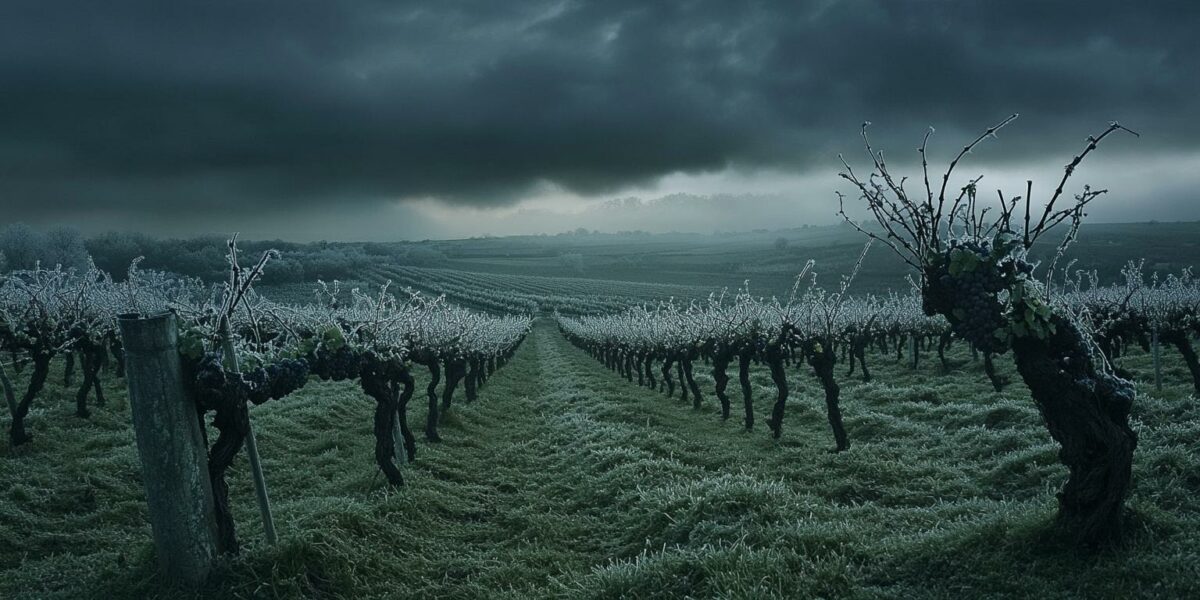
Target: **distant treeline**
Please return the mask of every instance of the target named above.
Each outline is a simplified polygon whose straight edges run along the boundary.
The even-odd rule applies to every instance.
[[[19,222],[0,230],[0,272],[31,268],[39,262],[45,267],[85,268],[89,255],[96,266],[119,280],[124,279],[132,260],[142,256],[141,268],[168,271],[212,282],[227,278],[226,239],[219,236],[207,236],[185,239],[159,239],[140,233],[112,232],[85,239],[79,231],[71,228],[55,228],[41,233]],[[278,240],[264,241],[241,240],[238,248],[249,257],[271,249],[279,250],[282,258],[272,262],[261,280],[265,284],[278,284],[324,280],[348,280],[385,258],[390,262],[422,266],[437,266],[444,263],[446,255],[426,245],[402,244],[316,242],[303,244]]]

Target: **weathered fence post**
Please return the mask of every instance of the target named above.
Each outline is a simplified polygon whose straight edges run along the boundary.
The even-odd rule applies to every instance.
[[[916,337],[915,335],[910,335],[908,344],[910,355],[910,362],[911,368],[916,369],[918,366],[918,349]]]
[[[277,538],[267,486],[253,428],[247,415],[245,422],[247,426],[245,443],[256,493],[264,528],[265,537],[268,543],[273,545],[277,542]],[[226,360],[226,368],[236,374],[240,374],[240,365],[233,342],[228,319],[222,318],[220,325],[220,333]]]
[[[184,393],[181,367],[177,349],[177,328],[174,314],[164,313],[145,317],[135,314],[120,315],[118,321],[126,355],[127,381],[132,418],[142,469],[153,539],[160,568],[175,584],[196,585],[207,577],[218,552],[217,529],[205,447],[195,404]]]
[[[1156,391],[1162,391],[1162,373],[1161,354],[1158,331],[1155,327],[1151,333],[1151,342],[1153,362]]]

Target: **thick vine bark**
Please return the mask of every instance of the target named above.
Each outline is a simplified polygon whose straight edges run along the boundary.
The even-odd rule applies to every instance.
[[[108,342],[109,351],[114,360],[115,366],[115,376],[122,379],[125,375],[125,359],[123,347],[119,337],[114,334],[109,334],[110,338]]]
[[[218,437],[209,450],[209,473],[218,530],[218,545],[224,553],[237,554],[240,549],[229,498],[229,488],[225,478],[226,473],[243,446],[249,426],[248,413],[244,403],[229,402],[215,409],[213,424],[219,432]]]
[[[671,375],[674,359],[671,355],[667,355],[664,359],[661,368],[661,372],[663,380],[666,386],[666,396],[669,398],[673,397],[674,393],[675,385]]]
[[[1056,315],[1051,319],[1057,331],[1043,341],[1030,336],[1015,339],[1013,349],[1016,366],[1033,397],[1053,438],[1061,444],[1060,459],[1069,469],[1070,476],[1059,498],[1059,522],[1075,533],[1080,542],[1092,545],[1116,540],[1122,532],[1124,500],[1130,487],[1132,458],[1137,444],[1137,434],[1129,427],[1128,416],[1134,400],[1134,388],[1131,383],[1096,369],[1082,335],[1073,323]]]
[[[687,402],[689,395],[688,384],[685,378],[683,367],[684,358],[677,358],[675,362],[675,375],[679,383],[680,395],[680,401]]]
[[[428,411],[425,432],[425,436],[428,441],[435,442],[441,442],[440,434],[438,434],[437,427],[439,420],[437,386],[441,378],[441,369],[440,364],[435,358],[428,362],[427,367],[430,372],[430,381],[427,385],[426,391],[428,400]]]
[[[835,378],[834,373],[835,367],[832,352],[824,351],[830,345],[822,345],[819,350],[817,345],[811,344],[804,349],[807,360],[824,391],[828,419],[835,438],[835,452],[847,450],[850,446],[840,410],[840,387]]]
[[[937,346],[937,355],[942,368],[944,372],[948,372],[950,369],[950,365],[944,352],[950,347],[953,337],[952,333],[950,331],[946,331],[940,334]]]
[[[396,447],[394,434],[395,420],[392,415],[397,415],[397,408],[399,393],[398,385],[389,379],[386,366],[381,364],[368,364],[360,377],[360,386],[365,393],[376,401],[373,425],[375,439],[374,454],[376,462],[391,487],[403,486],[403,478],[401,472],[394,463]]]
[[[1200,398],[1200,359],[1198,359],[1197,354],[1191,343],[1187,333],[1180,331],[1172,331],[1160,333],[1160,341],[1173,344],[1180,353],[1184,360],[1192,377],[1195,395]]]
[[[454,393],[458,385],[466,375],[466,365],[464,359],[459,358],[455,359],[447,359],[445,363],[445,385],[443,386],[442,401],[440,409],[439,422],[445,419],[446,415],[451,407]]]
[[[5,369],[0,363],[0,389],[2,389],[10,415],[16,415],[18,404],[16,400],[14,389]]]
[[[79,351],[83,381],[76,395],[77,415],[85,418],[91,415],[87,408],[87,399],[90,393],[94,393],[97,406],[104,406],[105,400],[102,389],[99,374],[106,357],[106,351],[103,346],[95,345],[86,345]]]
[[[701,409],[702,398],[699,386],[693,376],[693,366],[691,357],[685,356],[680,362],[685,380],[688,388],[691,392],[693,403],[693,409]]]
[[[754,423],[753,400],[752,388],[749,375],[752,353],[748,350],[744,350],[738,355],[739,363],[739,383],[742,391],[744,406],[744,426],[747,431],[752,431]]]
[[[997,372],[994,363],[992,352],[983,352],[985,373],[996,392],[1002,392],[1006,382]]]
[[[782,352],[779,346],[768,347],[766,354],[766,360],[772,380],[777,387],[777,396],[768,425],[772,431],[773,437],[777,439],[781,437],[784,414],[789,391],[784,365]]]
[[[414,436],[409,426],[407,411],[408,404],[414,394],[415,382],[410,371],[406,367],[398,375],[398,381],[401,386],[396,405],[397,414],[408,462],[412,462],[416,459],[417,450]]]
[[[468,403],[473,402],[477,399],[478,379],[480,371],[479,366],[478,359],[474,358],[467,361],[468,369],[464,378],[464,389],[465,399]]]
[[[713,376],[715,381],[715,393],[720,403],[722,420],[726,420],[730,417],[731,407],[731,403],[726,391],[730,379],[727,373],[728,367],[732,359],[732,355],[729,351],[719,350],[713,354],[712,359]]]
[[[862,374],[862,381],[866,382],[870,382],[872,378],[869,368],[866,362],[866,349],[868,344],[865,341],[859,340],[850,349],[851,358],[856,358],[861,368]]]
[[[1018,372],[1029,389],[1050,434],[1061,446],[1059,458],[1069,471],[1069,477],[1059,496],[1058,522],[1082,544],[1097,545],[1113,541],[1121,535],[1123,520],[1123,503],[1130,487],[1132,458],[1138,439],[1127,421],[1135,393],[1132,383],[1096,369],[1088,344],[1080,330],[1069,318],[1049,312],[1042,339],[1032,333],[1011,337],[1011,349]],[[946,289],[930,282],[938,280],[935,272],[932,277],[925,276],[927,288],[922,293],[926,313],[942,313],[955,327],[963,321],[954,315],[955,297]],[[1030,309],[1022,304],[1013,308],[1019,315]],[[991,353],[985,350],[985,362]]]
[[[487,379],[485,358],[477,357],[472,364],[472,372],[468,374],[473,376],[476,395],[486,384]]]
[[[64,387],[71,387],[74,382],[74,375],[76,364],[76,353],[68,351],[64,356],[64,374],[63,383]]]
[[[32,360],[34,367],[26,390],[12,415],[12,420],[10,428],[10,443],[15,447],[31,441],[32,437],[26,430],[24,421],[28,414],[33,400],[42,390],[49,375],[50,365],[53,356],[50,352],[34,352]]]
[[[652,390],[658,389],[658,383],[655,378],[654,371],[653,354],[649,352],[645,354],[644,367],[647,386]]]

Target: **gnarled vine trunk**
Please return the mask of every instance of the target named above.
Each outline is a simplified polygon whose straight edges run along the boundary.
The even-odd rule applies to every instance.
[[[992,352],[984,352],[984,369],[988,379],[996,392],[1002,392],[1006,383],[1004,379],[997,373],[994,362]]]
[[[214,509],[218,530],[218,545],[222,552],[232,554],[239,553],[239,545],[229,497],[229,488],[224,475],[242,448],[249,430],[248,410],[244,403],[228,402],[216,408],[212,423],[219,433],[217,438],[209,450],[209,474],[214,503]]]
[[[645,356],[644,361],[644,367],[647,387],[653,390],[657,389],[658,383],[655,378],[654,373],[653,354],[648,352]]]
[[[693,376],[693,363],[690,357],[685,356],[680,362],[687,386],[691,393],[693,402],[693,409],[701,409],[702,398],[699,386]]]
[[[397,400],[396,407],[398,421],[408,462],[414,461],[417,453],[415,438],[408,424],[407,409],[410,400],[414,394],[415,382],[410,371],[406,367],[398,375],[398,381],[401,387]]]
[[[677,358],[675,361],[675,376],[679,383],[680,395],[680,400],[684,402],[688,401],[689,393],[688,383],[685,379],[685,376],[683,366],[684,358]]]
[[[663,380],[666,386],[666,395],[668,398],[673,397],[674,393],[675,384],[672,378],[671,373],[674,361],[674,357],[667,355],[664,359],[661,368],[661,372]]]
[[[87,399],[90,393],[94,393],[97,406],[103,406],[105,402],[100,380],[99,373],[103,366],[107,351],[101,346],[87,345],[79,351],[83,380],[81,386],[76,395],[77,415],[85,418],[91,415],[87,408]]]
[[[465,359],[459,358],[454,359],[447,359],[444,370],[445,374],[445,383],[443,390],[439,419],[444,420],[446,415],[451,407],[454,393],[459,383],[463,380],[467,373],[466,364]]]
[[[34,352],[32,360],[34,366],[27,389],[12,415],[12,420],[10,428],[10,441],[14,447],[31,441],[32,437],[25,429],[24,421],[28,414],[33,400],[42,390],[49,374],[50,365],[53,355],[46,352]]]
[[[468,369],[464,378],[464,390],[465,398],[468,403],[473,402],[477,399],[478,387],[478,379],[480,370],[478,366],[478,360],[474,358],[467,361]]]
[[[822,386],[824,392],[827,411],[827,417],[834,435],[837,452],[847,450],[850,446],[840,410],[840,387],[835,378],[835,367],[834,354],[828,349],[832,346],[827,339],[819,346],[810,344],[805,350],[807,361],[812,368],[815,376]]]
[[[744,406],[744,424],[747,431],[753,430],[754,419],[752,387],[749,374],[752,357],[752,353],[748,350],[744,350],[738,355],[739,363],[739,383],[742,391]]]
[[[781,437],[785,407],[789,391],[784,365],[782,349],[777,346],[766,349],[766,360],[772,380],[777,387],[777,396],[768,425],[772,431],[773,437],[777,439]]]
[[[1124,500],[1130,487],[1132,458],[1137,444],[1136,434],[1129,426],[1128,418],[1134,399],[1134,387],[1129,382],[1096,369],[1082,335],[1073,323],[1055,315],[1051,320],[1057,330],[1043,341],[1030,336],[1015,339],[1013,349],[1016,366],[1033,397],[1053,438],[1061,444],[1060,459],[1068,468],[1070,475],[1059,497],[1059,521],[1075,534],[1080,541],[1094,545],[1118,539],[1122,530]]]
[[[1200,398],[1200,359],[1198,359],[1197,354],[1191,343],[1187,333],[1179,331],[1172,331],[1160,333],[1160,341],[1174,345],[1183,358],[1192,378],[1195,395]]]
[[[728,367],[732,359],[732,354],[727,351],[718,351],[713,354],[712,359],[713,375],[715,382],[715,393],[720,403],[722,420],[726,420],[730,417],[731,405],[730,400],[726,392],[727,386],[730,379],[727,373]]]
[[[937,355],[942,368],[944,372],[948,372],[950,367],[945,351],[950,347],[953,337],[951,332],[947,331],[940,334],[937,346]]]
[[[1132,458],[1138,440],[1127,419],[1136,393],[1131,383],[1096,368],[1088,343],[1079,328],[1068,318],[1050,312],[1042,339],[1033,334],[1014,336],[1011,341],[1011,349],[1018,372],[1027,386],[1050,434],[1061,446],[1058,458],[1069,470],[1068,480],[1059,495],[1058,522],[1073,534],[1081,544],[1096,545],[1116,540],[1122,531],[1124,501],[1130,487]],[[933,286],[922,291],[925,312],[944,314],[952,325],[961,322],[954,314],[955,298],[947,289]],[[985,361],[990,358],[990,352],[985,351]]]
[[[374,414],[373,430],[375,438],[374,454],[376,462],[391,487],[403,486],[402,474],[393,461],[395,454],[395,428],[399,395],[399,389],[395,382],[389,380],[385,370],[368,369],[360,378],[360,384],[364,392],[377,402]]]
[[[441,440],[437,427],[439,420],[439,409],[437,391],[437,387],[441,378],[441,368],[439,363],[435,358],[428,362],[427,367],[430,372],[430,380],[427,386],[426,391],[428,402],[428,412],[425,431],[425,436],[428,441],[435,442],[440,442]]]
[[[64,387],[72,387],[74,380],[74,375],[76,364],[76,353],[68,351],[64,356],[64,374],[63,383]]]

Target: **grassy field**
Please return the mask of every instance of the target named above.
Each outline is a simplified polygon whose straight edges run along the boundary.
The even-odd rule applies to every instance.
[[[684,303],[726,291],[735,292],[748,283],[754,296],[788,297],[805,262],[812,259],[821,284],[832,288],[853,267],[862,250],[865,237],[845,225],[770,231],[715,234],[586,234],[445,240],[394,246],[435,250],[445,258],[434,267],[408,264],[403,255],[381,255],[342,287],[346,297],[352,287],[374,288],[390,280],[396,292],[409,287],[428,295],[445,295],[450,302],[492,313],[537,312],[548,316],[557,309],[564,314],[614,313],[632,305],[661,302],[669,297]],[[1063,269],[1098,271],[1102,285],[1123,284],[1121,270],[1130,259],[1144,261],[1145,276],[1175,274],[1200,262],[1200,223],[1090,224],[1056,265],[1059,280]],[[868,253],[850,291],[856,295],[910,292],[909,267],[880,243]],[[283,302],[312,302],[316,281],[257,286],[266,297]],[[1048,271],[1058,240],[1034,249],[1033,258],[1043,264],[1040,273]]]
[[[790,372],[795,389],[781,442],[774,442],[762,428],[747,435],[738,421],[720,422],[705,367],[696,368],[707,395],[702,411],[624,381],[566,342],[547,320],[541,320],[511,363],[491,380],[476,403],[453,408],[439,444],[420,443],[418,461],[404,468],[408,486],[389,492],[374,468],[370,427],[373,404],[352,385],[314,382],[294,396],[253,409],[282,542],[270,548],[263,539],[244,457],[235,464],[231,485],[244,553],[223,564],[211,588],[186,592],[159,588],[126,400],[119,381],[110,381],[111,401],[88,421],[77,419],[59,381],[48,389],[29,418],[35,441],[17,450],[0,448],[0,598],[454,598],[847,597],[880,598],[1045,597],[1049,598],[1189,597],[1200,574],[1200,413],[1181,365],[1168,353],[1167,386],[1161,394],[1142,384],[1133,419],[1141,439],[1134,464],[1133,519],[1124,547],[1084,554],[1063,543],[1050,522],[1065,472],[1023,386],[1015,382],[1003,395],[992,392],[979,364],[955,353],[959,366],[945,375],[932,359],[916,370],[874,354],[874,382],[844,378],[843,406],[853,448],[834,456],[817,385],[804,370]],[[773,391],[765,372],[754,372],[761,424]],[[1134,355],[1124,363],[1146,381],[1148,360]],[[409,415],[420,423],[425,409],[414,399]]]
[[[702,286],[710,289],[737,288],[748,278],[757,294],[786,295],[805,260],[814,259],[822,280],[832,285],[840,274],[850,271],[862,248],[865,237],[846,225],[735,233],[599,234],[584,235],[528,236],[423,242],[449,257],[443,267],[485,273],[586,278]],[[1104,283],[1115,283],[1126,261],[1145,259],[1147,270],[1165,273],[1200,264],[1200,222],[1161,223],[1087,224],[1058,267],[1063,268],[1073,259],[1075,269],[1098,270]],[[878,244],[869,254],[855,283],[856,293],[909,289],[904,277],[909,272],[901,260]],[[1035,247],[1032,256],[1048,265],[1059,242],[1057,238]],[[563,255],[578,255],[580,260],[563,264]],[[781,239],[787,242],[782,248],[776,245]]]

